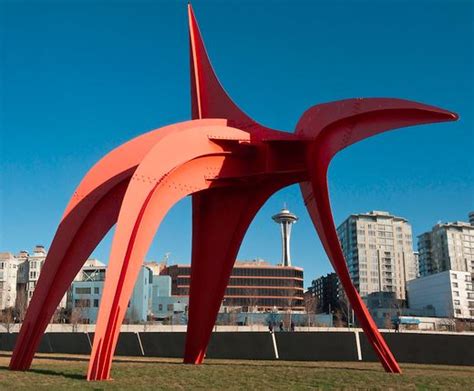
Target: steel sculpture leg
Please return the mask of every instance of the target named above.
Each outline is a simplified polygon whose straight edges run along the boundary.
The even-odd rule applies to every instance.
[[[101,303],[96,326],[93,346],[87,380],[102,380],[109,379],[111,364],[123,319],[142,263],[157,228],[162,219],[173,204],[183,197],[182,192],[171,192],[160,188],[151,194],[147,195],[138,216],[129,216],[130,220],[125,224],[119,218],[115,235],[105,283],[101,299]],[[126,230],[131,235],[127,241],[120,233]],[[154,205],[154,211],[147,210],[148,205]],[[123,258],[116,256],[118,252],[125,253]],[[128,204],[124,202],[122,210],[127,210]],[[161,197],[159,202],[155,202],[157,197]]]
[[[335,228],[331,211],[327,183],[327,172],[331,159],[342,149],[361,140],[395,128],[428,123],[457,120],[456,114],[435,107],[400,99],[371,98],[369,99],[350,99],[315,106],[306,111],[298,122],[296,135],[314,140],[308,146],[307,164],[310,182],[301,184],[304,199],[327,254],[337,273],[359,320],[368,338],[385,369],[389,372],[400,373],[400,368],[377,328],[351,281]]]
[[[207,119],[196,121],[189,121],[155,130],[135,138],[112,151],[91,168],[78,187],[66,208],[61,222],[55,235],[23,324],[19,334],[10,364],[10,370],[27,370],[30,365],[43,333],[61,299],[81,266],[116,220],[127,184],[137,166],[158,141],[173,133],[201,126],[213,127],[227,124],[225,119]]]
[[[128,183],[127,179],[114,188],[93,207],[91,211],[81,221],[77,215],[81,213],[77,209],[69,216],[64,219],[58,229],[44,265],[24,321],[17,340],[10,364],[10,369],[17,370],[25,370],[29,368],[42,336],[61,299],[64,295],[75,277],[90,254],[116,221],[120,207]],[[70,234],[73,230],[76,234]],[[71,220],[76,220],[71,224]]]
[[[276,183],[254,186],[230,187],[206,190],[193,195],[193,233],[190,295],[188,324],[184,359],[185,363],[199,364],[203,361],[217,315],[222,301],[239,248],[249,225],[267,198],[283,185]]]
[[[368,311],[360,297],[350,278],[346,263],[342,252],[332,216],[327,185],[327,161],[318,158],[313,161],[310,171],[311,183],[305,183],[301,185],[303,196],[310,215],[320,237],[327,254],[332,263],[357,317],[369,341],[372,345],[383,366],[387,372],[400,373],[401,371],[398,364],[377,328]],[[323,145],[319,143],[312,154],[314,156],[324,156]]]
[[[98,316],[91,358],[88,373],[88,380],[103,380],[109,378],[112,358],[118,339],[120,329],[140,266],[161,220],[174,203],[186,195],[210,187],[211,183],[205,179],[210,167],[204,165],[196,167],[202,160],[214,156],[221,159],[221,166],[223,156],[232,156],[229,149],[234,145],[239,145],[239,141],[233,142],[233,138],[243,140],[249,135],[239,130],[222,126],[198,126],[192,129],[184,129],[161,140],[148,154],[142,162],[133,176],[123,201],[113,241],[109,266]],[[213,143],[209,138],[214,132],[226,136],[225,146]],[[219,167],[210,169],[211,172],[219,172]],[[181,154],[174,153],[177,148],[181,149]]]

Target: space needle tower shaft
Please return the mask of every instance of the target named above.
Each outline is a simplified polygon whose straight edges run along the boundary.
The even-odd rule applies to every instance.
[[[291,266],[290,244],[291,230],[292,225],[298,220],[297,216],[289,211],[285,206],[280,212],[272,217],[273,220],[281,226],[282,248],[282,258],[281,262],[282,266]]]

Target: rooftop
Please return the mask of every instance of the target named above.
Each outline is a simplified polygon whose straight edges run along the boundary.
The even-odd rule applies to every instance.
[[[373,220],[376,220],[377,218],[392,219],[397,221],[408,222],[406,218],[393,215],[389,212],[387,211],[383,211],[373,210],[365,213],[353,214],[352,214],[348,217],[365,218],[369,218]]]

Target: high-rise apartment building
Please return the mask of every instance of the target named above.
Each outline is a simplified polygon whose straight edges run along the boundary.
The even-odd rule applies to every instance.
[[[373,211],[363,214],[352,214],[338,227],[337,231],[352,280],[360,295],[364,297],[373,292],[394,292],[396,299],[406,299],[406,285],[408,281],[417,277],[418,270],[413,249],[411,226],[405,218],[395,216],[383,211]]]
[[[456,222],[436,224],[431,231],[418,235],[419,267],[421,276],[424,276],[449,270],[461,271],[474,273],[474,226],[468,223],[458,221]]]
[[[341,289],[339,279],[336,273],[329,273],[325,276],[322,276],[312,281],[312,285],[308,289],[310,294],[317,299],[317,309],[324,312],[329,313],[339,307],[339,293]]]
[[[17,295],[17,279],[18,267],[20,263],[19,259],[11,253],[7,252],[2,252],[0,255],[0,311],[6,309],[15,307]]]
[[[436,272],[434,268],[432,249],[432,236],[431,232],[426,232],[418,236],[418,263],[419,273],[420,277],[430,275]]]

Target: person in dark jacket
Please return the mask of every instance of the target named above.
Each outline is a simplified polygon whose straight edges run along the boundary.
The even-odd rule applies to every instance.
[[[273,326],[272,322],[269,322],[268,327],[270,333],[274,332],[273,331]]]

